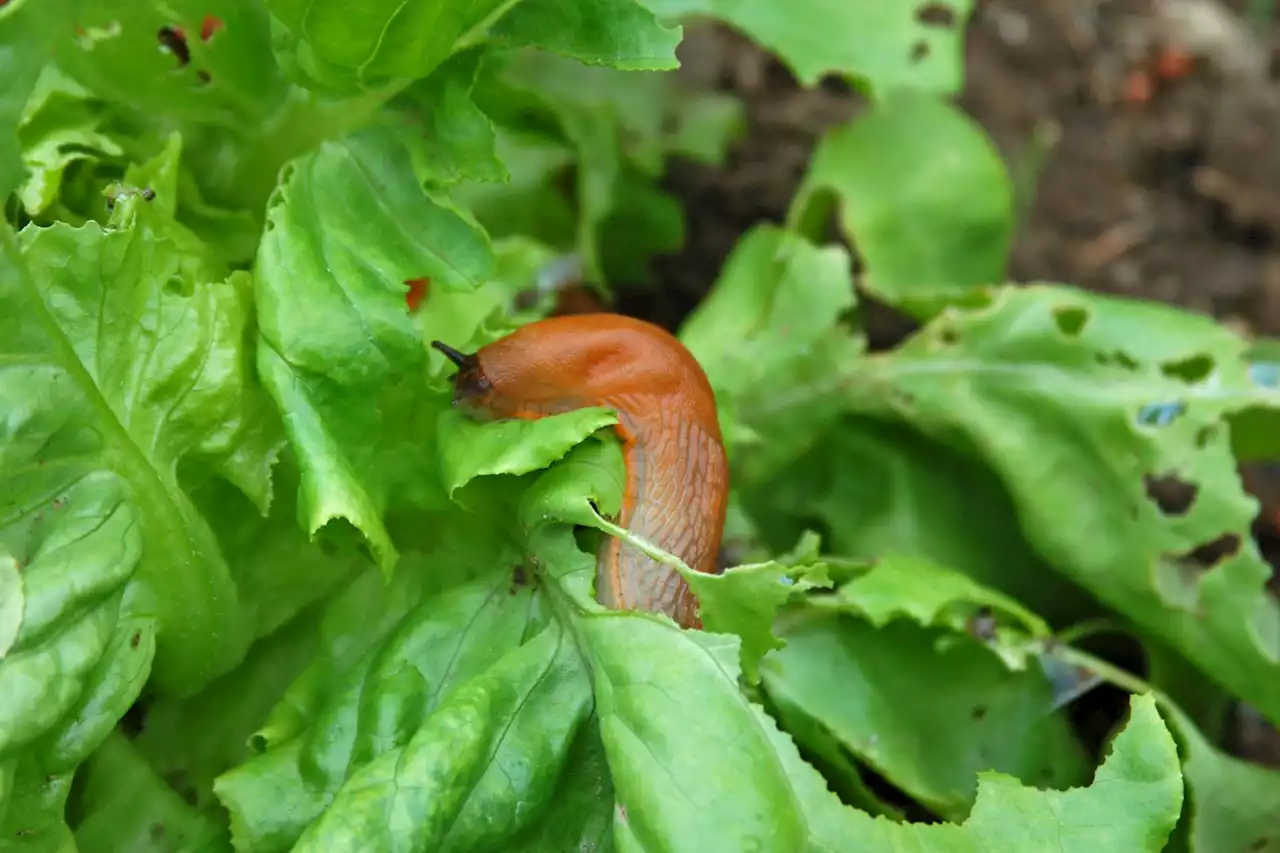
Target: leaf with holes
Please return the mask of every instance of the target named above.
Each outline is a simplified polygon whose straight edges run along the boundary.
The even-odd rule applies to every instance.
[[[59,67],[95,93],[116,105],[134,108],[147,115],[160,116],[201,126],[255,130],[282,106],[289,92],[270,54],[269,19],[261,4],[252,0],[205,0],[164,5],[147,0],[105,0],[83,4],[73,26],[62,27],[57,47]]]
[[[1136,696],[1131,700],[1129,719],[1111,744],[1110,752],[1088,786],[1062,791],[1025,787],[1006,775],[986,771],[980,776],[973,810],[963,825],[914,823],[903,825],[843,807],[786,737],[774,730],[772,740],[796,791],[800,794],[810,829],[809,850],[833,853],[849,850],[850,839],[856,839],[859,851],[889,853],[906,850],[934,853],[1156,853],[1163,850],[1178,817],[1183,795],[1174,743],[1150,696]]]
[[[760,667],[768,699],[785,710],[785,717],[807,717],[894,786],[948,820],[964,819],[976,793],[976,774],[987,769],[1008,774],[1037,787],[1079,784],[1085,777],[1089,763],[1064,714],[1054,710],[1053,686],[1035,667],[1014,673],[982,644],[966,635],[926,629],[898,618],[878,628],[863,620],[815,608],[810,618],[789,618],[782,649],[770,653]]]
[[[1066,287],[1040,286],[997,290],[990,305],[970,311],[947,311],[897,351],[866,360],[839,390],[849,408],[905,423],[977,454],[996,472],[1011,495],[1023,532],[1051,564],[1112,608],[1173,647],[1228,689],[1274,716],[1280,712],[1280,607],[1263,587],[1270,573],[1248,532],[1255,505],[1242,492],[1230,446],[1228,415],[1248,407],[1277,408],[1280,397],[1250,380],[1243,341],[1208,319],[1156,305],[1093,296]],[[796,392],[800,398],[824,391],[813,386]]]
[[[838,74],[866,82],[877,95],[902,87],[948,94],[959,92],[963,78],[963,30],[974,6],[973,0],[879,0],[875,2],[831,3],[826,0],[803,0],[788,4],[726,0],[644,0],[645,5],[661,16],[672,18],[691,15],[716,17],[735,27],[777,56],[791,68],[802,84],[812,85],[828,74]]]
[[[741,417],[755,425],[771,419],[767,436],[783,435],[801,447],[800,454],[740,485],[745,504],[767,541],[777,548],[794,541],[817,519],[826,524],[831,552],[869,560],[890,554],[947,565],[979,583],[1013,597],[1058,626],[1099,615],[1097,605],[1080,588],[1053,571],[1029,545],[1019,528],[1015,509],[1001,481],[967,452],[959,452],[901,426],[862,418],[829,419],[787,418],[785,407],[772,417],[758,414],[777,402],[778,392],[752,395],[741,402]],[[833,401],[826,397],[818,403],[829,406]]]
[[[366,536],[379,563],[389,572],[397,556],[382,517],[392,498],[426,490],[437,480],[433,455],[421,427],[449,404],[442,381],[431,389],[426,382],[426,348],[405,306],[405,281],[425,277],[436,287],[464,290],[477,288],[492,272],[492,251],[485,236],[456,212],[433,201],[421,188],[398,136],[382,127],[336,142],[326,143],[290,166],[270,207],[255,272],[262,344],[258,350],[258,369],[280,408],[302,471],[299,519],[310,535],[335,518],[348,520]]]
[[[861,285],[881,300],[921,317],[933,316],[945,306],[973,297],[974,290],[1002,281],[1013,232],[1013,187],[998,152],[977,123],[946,102],[919,94],[900,94],[884,100],[853,121],[828,133],[819,144],[789,215],[792,225],[818,235],[825,226],[825,213],[834,201],[844,229],[864,262]]]

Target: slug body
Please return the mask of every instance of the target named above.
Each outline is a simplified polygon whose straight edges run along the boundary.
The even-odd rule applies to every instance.
[[[621,315],[603,313],[548,318],[528,325],[468,356],[434,343],[460,367],[455,383],[455,403],[497,419],[534,419],[592,406],[606,406],[617,411],[626,467],[626,482],[618,524],[651,544],[677,556],[696,571],[715,574],[728,497],[728,468],[712,389],[698,362],[676,338],[657,326]],[[665,613],[684,627],[700,627],[695,598],[678,571],[662,565],[616,537],[607,537],[598,553],[596,595],[601,604],[614,609],[641,609]]]

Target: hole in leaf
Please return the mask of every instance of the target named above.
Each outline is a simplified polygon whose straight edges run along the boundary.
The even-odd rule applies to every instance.
[[[182,27],[172,26],[164,26],[157,31],[157,38],[161,45],[162,49],[174,55],[180,68],[186,65],[190,62],[190,53]]]
[[[1080,335],[1086,325],[1089,315],[1085,309],[1074,306],[1059,306],[1053,309],[1054,320],[1059,330],[1064,334],[1071,337],[1076,337]]]
[[[954,328],[949,325],[947,325],[940,328],[938,336],[940,341],[946,345],[952,345],[957,342],[958,336]]]
[[[1254,362],[1249,365],[1249,374],[1252,381],[1265,387],[1274,388],[1280,388],[1280,364],[1272,362]]]
[[[524,587],[532,583],[535,577],[523,564],[519,563],[513,567],[511,578],[511,586],[509,590],[510,595],[515,595],[519,589]]]
[[[1181,561],[1192,563],[1207,569],[1232,558],[1238,553],[1242,543],[1240,536],[1234,533],[1225,533],[1215,539],[1197,546],[1178,558]]]
[[[1110,353],[1106,353],[1100,352],[1096,354],[1096,359],[1099,364],[1106,366],[1116,366],[1129,371],[1135,371],[1141,366],[1138,362],[1122,350],[1117,350]]]
[[[930,49],[929,44],[922,39],[914,42],[910,50],[909,59],[912,64],[917,64],[929,56]]]
[[[1204,426],[1198,431],[1195,437],[1195,442],[1198,449],[1205,449],[1213,440],[1217,434],[1217,425]]]
[[[1162,363],[1160,367],[1163,374],[1169,378],[1178,379],[1191,383],[1200,382],[1207,378],[1213,371],[1215,364],[1214,360],[1208,355],[1200,354],[1184,359]]]
[[[196,72],[197,79],[202,85],[206,85],[210,83],[212,78],[208,71],[201,69]]]
[[[915,16],[917,21],[922,25],[949,29],[956,26],[957,20],[954,9],[945,3],[936,2],[925,4],[917,8]]]
[[[165,292],[181,296],[189,296],[193,291],[191,284],[179,276],[174,275],[167,278],[163,287]]]
[[[1198,494],[1198,485],[1183,480],[1173,474],[1157,476],[1147,474],[1143,478],[1147,496],[1156,504],[1165,515],[1177,517],[1185,515],[1192,507]]]
[[[1177,418],[1184,414],[1186,409],[1185,404],[1178,402],[1147,405],[1138,411],[1137,418],[1138,422],[1146,426],[1166,427],[1173,423]]]
[[[995,639],[997,623],[996,617],[990,607],[983,605],[969,619],[966,626],[968,633],[975,638],[983,642],[989,642]]]
[[[148,706],[146,702],[140,701],[134,703],[122,717],[119,724],[123,734],[129,739],[133,739],[140,735],[145,729],[147,710]]]

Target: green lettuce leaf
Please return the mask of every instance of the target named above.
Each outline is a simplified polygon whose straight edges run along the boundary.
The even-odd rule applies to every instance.
[[[214,791],[230,812],[237,845],[257,850],[288,850],[313,821],[337,808],[335,798],[369,763],[406,746],[456,690],[485,672],[544,622],[533,586],[514,577],[512,567],[520,565],[519,557],[506,543],[459,519],[441,543],[429,553],[409,552],[389,588],[373,574],[333,601],[322,624],[319,654],[288,690],[254,738],[263,753],[218,778]]]
[[[333,851],[407,847],[453,850],[501,849],[505,840],[527,828],[551,804],[573,740],[590,713],[591,696],[586,674],[572,639],[556,624],[496,662],[491,668],[461,685],[426,718],[408,742],[382,753],[350,775],[323,816],[308,828],[294,849],[298,851]]]
[[[22,149],[17,133],[28,101],[43,69],[50,60],[50,51],[58,28],[79,4],[69,1],[12,0],[0,7],[0,79],[5,81],[0,97],[0,200],[6,199],[24,180]]]
[[[903,93],[888,98],[847,124],[828,132],[816,150],[789,214],[790,223],[811,233],[821,233],[834,198],[844,230],[856,246],[864,266],[860,284],[879,299],[925,318],[972,296],[973,290],[1002,281],[1013,234],[1013,188],[999,154],[980,126],[955,107],[927,95]]]
[[[956,447],[970,448],[996,472],[1013,499],[1023,533],[1056,569],[1180,653],[1229,690],[1272,716],[1280,714],[1280,608],[1263,588],[1270,574],[1248,530],[1257,505],[1242,492],[1232,453],[1228,415],[1249,408],[1273,411],[1280,399],[1250,379],[1242,341],[1210,320],[1165,307],[1090,295],[1066,287],[1038,286],[1000,290],[983,309],[947,312],[895,352],[870,358],[836,381],[846,406],[882,419],[908,424]],[[801,401],[825,391],[817,384],[794,392]],[[1201,562],[1196,549],[1216,543],[1221,549]]]
[[[846,808],[829,792],[820,776],[801,760],[792,742],[775,730],[771,740],[803,802],[810,829],[808,850],[836,853],[850,849],[851,842],[867,853],[891,853],[905,849],[937,853],[1160,853],[1173,829],[1182,804],[1182,786],[1174,743],[1149,695],[1137,695],[1131,699],[1129,722],[1112,742],[1110,754],[1097,771],[1090,786],[1061,791],[1044,791],[1022,786],[1005,774],[982,773],[974,806],[965,824],[903,825]]]
[[[33,702],[45,691],[57,690],[38,701],[44,722],[8,741],[19,743],[52,724],[66,710],[112,634],[131,618],[156,619],[160,636],[155,659],[155,686],[169,692],[191,692],[238,662],[251,639],[247,616],[214,536],[178,482],[178,466],[206,464],[218,470],[257,391],[245,364],[244,336],[250,310],[245,276],[222,280],[222,272],[183,250],[185,241],[169,219],[134,194],[119,198],[109,231],[92,222],[76,230],[63,225],[23,231],[21,264],[10,251],[5,291],[10,378],[2,385],[10,395],[8,428],[4,436],[6,492],[16,498],[2,528],[7,549],[22,563],[27,603],[22,628],[5,667],[29,655],[56,655],[72,666],[61,673],[48,668],[23,691]],[[252,493],[269,495],[266,466],[259,466]]]
[[[408,153],[396,135],[383,127],[325,144],[290,166],[270,206],[255,273],[261,335],[257,367],[285,418],[285,430],[298,457],[302,475],[299,519],[310,535],[335,518],[350,521],[368,540],[379,563],[389,571],[398,556],[382,517],[394,494],[428,492],[437,478],[419,418],[434,420],[434,411],[449,405],[443,383],[428,387],[426,348],[404,304],[407,279],[428,278],[433,288],[473,290],[489,277],[494,259],[487,238],[458,213],[426,196],[415,177]]]
[[[215,0],[161,4],[148,0],[105,0],[83,5],[72,26],[59,27],[57,49],[59,67],[88,88],[113,103],[150,116],[161,116],[195,125],[233,131],[259,127],[282,107],[290,92],[272,59],[269,47],[269,19],[262,5],[254,0]],[[182,48],[174,49],[175,28],[182,30]]]
[[[913,799],[949,820],[963,819],[973,804],[976,774],[992,769],[1036,786],[1061,787],[1082,782],[1090,764],[1064,713],[1054,712],[1054,687],[1037,668],[1014,672],[976,640],[895,620],[878,629],[862,619],[816,613],[806,618],[792,617],[781,637],[786,645],[769,655],[760,666],[769,700],[784,709],[787,717],[807,716],[851,753]]]
[[[869,85],[877,94],[902,87],[948,94],[959,92],[963,79],[963,31],[974,6],[973,0],[944,0],[925,4],[918,0],[885,0],[831,5],[819,0],[802,0],[793,4],[723,0],[644,0],[647,6],[662,17],[703,16],[718,18],[739,29],[787,64],[803,85],[812,86],[829,73],[850,76]]]
[[[64,175],[74,162],[118,159],[124,152],[120,144],[103,130],[105,105],[54,65],[47,65],[43,70],[21,117],[18,133],[24,163],[29,173],[19,190],[19,199],[28,217],[36,218],[50,210],[59,199]]]
[[[123,735],[114,732],[85,764],[77,808],[84,814],[75,831],[75,843],[81,851],[127,850],[142,853],[159,853],[176,849],[196,853],[231,853],[230,839],[225,825],[199,811],[172,790]]]

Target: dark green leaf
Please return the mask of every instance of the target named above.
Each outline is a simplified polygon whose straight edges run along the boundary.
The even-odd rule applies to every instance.
[[[75,829],[76,845],[85,853],[120,850],[154,853],[179,850],[195,853],[230,853],[231,847],[226,827],[196,810],[165,784],[148,763],[121,734],[113,734],[84,766],[78,807],[84,816]]]
[[[519,561],[501,542],[475,542],[464,527],[430,555],[409,554],[396,575],[427,572],[454,578],[453,588],[416,600],[397,622],[377,613],[380,625],[370,624],[366,596],[345,597],[330,613],[321,634],[332,638],[332,652],[322,655],[291,687],[258,736],[269,747],[264,754],[230,771],[215,783],[215,792],[232,814],[237,844],[257,850],[287,850],[312,821],[327,813],[341,787],[371,761],[405,746],[437,709],[459,687],[485,671],[509,650],[519,645],[532,625],[541,621],[529,586],[515,583],[510,567]],[[365,635],[353,651],[349,638],[353,628]],[[477,579],[455,585],[470,574]],[[280,808],[280,796],[291,805]]]
[[[407,742],[383,753],[352,774],[325,813],[302,836],[295,851],[329,851],[404,848],[455,850],[503,849],[502,843],[526,828],[550,805],[570,748],[591,708],[587,677],[573,642],[555,625],[458,688],[427,718]]]

